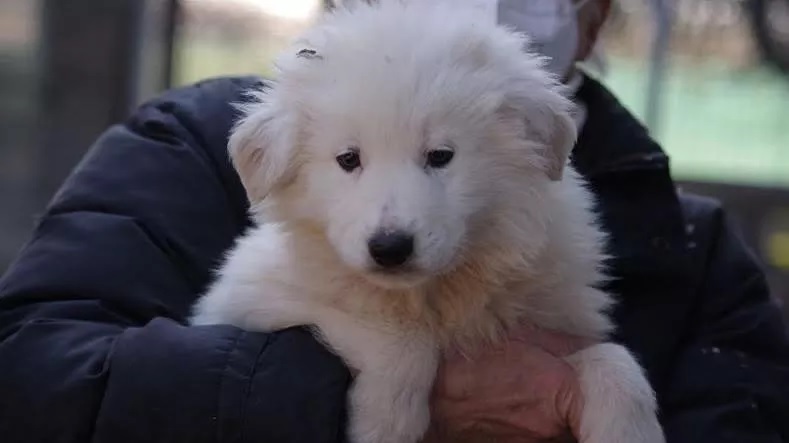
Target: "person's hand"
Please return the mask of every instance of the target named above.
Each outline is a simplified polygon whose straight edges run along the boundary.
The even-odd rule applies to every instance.
[[[482,350],[469,358],[454,354],[447,356],[439,369],[431,399],[432,423],[424,443],[458,441],[510,443],[527,443],[575,441],[579,432],[582,397],[575,371],[561,358],[584,348],[589,344],[580,339],[566,335],[528,329],[513,336],[501,347]]]

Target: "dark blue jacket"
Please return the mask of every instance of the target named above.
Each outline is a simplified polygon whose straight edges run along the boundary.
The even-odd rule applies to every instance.
[[[260,82],[253,78],[216,79],[165,94],[140,108],[126,121],[103,134],[54,199],[30,241],[0,282],[0,443],[107,442],[184,443],[211,442],[318,443],[342,441],[348,371],[301,328],[270,334],[244,332],[232,327],[188,327],[183,324],[189,308],[208,283],[222,253],[248,224],[246,196],[227,158],[225,144],[235,115],[230,103],[242,100],[242,91]],[[600,212],[611,237],[613,280],[609,288],[618,298],[616,339],[628,345],[641,361],[658,393],[669,443],[776,443],[789,440],[789,343],[778,309],[771,303],[761,271],[714,201],[678,193],[669,175],[667,158],[634,119],[597,83],[588,79],[578,95],[589,107],[589,117],[572,159],[598,196]]]

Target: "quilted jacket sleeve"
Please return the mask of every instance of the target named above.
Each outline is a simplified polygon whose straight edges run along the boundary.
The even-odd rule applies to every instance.
[[[210,270],[247,224],[244,192],[225,156],[226,137],[234,115],[229,103],[242,99],[242,90],[255,84],[256,79],[217,79],[168,93],[141,107],[128,121],[105,132],[59,192],[38,225],[33,237],[0,282],[0,438],[4,443],[105,442],[111,443],[210,442],[335,442],[342,435],[345,392],[350,378],[341,363],[299,328],[272,334],[248,333],[232,327],[188,327],[183,324],[189,308],[210,279]]]
[[[664,419],[669,443],[779,443],[789,441],[789,338],[779,310],[770,296],[764,275],[755,258],[745,246],[718,205],[706,199],[694,198],[685,201],[689,219],[704,238],[698,238],[696,242],[699,246],[697,265],[703,269],[700,287],[700,297],[694,316],[694,327],[679,357],[672,377],[665,409],[666,415]]]

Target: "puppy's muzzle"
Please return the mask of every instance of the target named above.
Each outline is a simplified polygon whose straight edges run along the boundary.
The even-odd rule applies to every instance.
[[[390,269],[398,267],[406,263],[412,257],[414,250],[414,236],[404,231],[379,230],[371,236],[368,242],[368,248],[370,256],[377,265],[383,268]]]

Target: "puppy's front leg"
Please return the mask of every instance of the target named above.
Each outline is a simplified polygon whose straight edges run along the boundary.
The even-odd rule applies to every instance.
[[[407,364],[403,361],[393,361],[390,370],[362,370],[354,383],[349,395],[351,411],[351,419],[349,433],[352,443],[416,443],[424,434],[430,422],[429,397],[434,376],[426,369],[433,364],[424,360]],[[422,359],[430,359],[430,355],[423,355]]]
[[[665,438],[657,417],[657,407],[653,392],[641,368],[633,357],[624,347],[609,343],[595,345],[571,355],[567,360],[578,373],[584,400],[584,408],[581,418],[580,443],[665,443]]]
[[[319,326],[324,337],[332,347],[352,365],[360,371],[353,384],[349,393],[350,420],[349,435],[351,443],[416,443],[424,434],[430,422],[429,399],[437,367],[439,354],[436,344],[430,339],[422,335],[404,331],[396,332],[364,327],[351,321]]]

